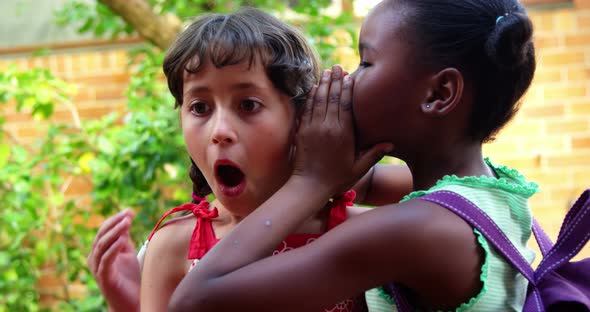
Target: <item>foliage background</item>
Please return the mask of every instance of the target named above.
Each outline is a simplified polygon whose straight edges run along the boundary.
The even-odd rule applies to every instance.
[[[81,120],[72,99],[78,90],[77,85],[63,81],[46,69],[21,70],[15,65],[0,73],[0,104],[16,103],[17,111],[49,124],[46,136],[32,145],[21,143],[3,129],[4,111],[0,110],[0,229],[0,311],[33,311],[48,310],[71,311],[99,311],[107,309],[95,283],[86,266],[86,257],[97,229],[86,226],[93,216],[107,216],[129,207],[135,210],[137,215],[132,228],[132,236],[138,246],[154,224],[154,218],[167,209],[190,199],[191,188],[187,174],[188,162],[172,101],[161,73],[164,49],[146,41],[142,46],[131,51],[129,67],[132,75],[126,95],[128,101],[125,113],[114,112],[94,120]],[[334,51],[338,45],[356,46],[355,24],[351,14],[344,13],[336,17],[327,16],[324,9],[330,5],[330,0],[268,1],[148,0],[152,8],[160,17],[171,14],[186,22],[192,17],[205,12],[231,12],[243,5],[256,6],[300,26],[317,49],[322,59],[329,64],[337,62]],[[79,32],[114,39],[120,36],[134,36],[136,30],[102,2],[71,0],[55,13],[55,22],[66,27],[77,27]],[[51,306],[41,303],[38,285],[42,270],[48,267],[54,268],[62,290]],[[68,199],[65,195],[73,179],[87,179],[93,186],[91,206]],[[58,104],[69,108],[71,119],[68,123],[57,123],[50,118]],[[73,285],[84,284],[82,293],[74,291]]]

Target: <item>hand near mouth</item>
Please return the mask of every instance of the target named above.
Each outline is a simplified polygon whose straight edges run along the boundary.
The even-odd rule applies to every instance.
[[[338,194],[352,185],[386,154],[393,148],[390,143],[379,144],[361,153],[356,153],[352,112],[352,102],[353,80],[343,72],[339,66],[333,66],[333,72],[326,70],[323,75],[319,86],[313,89],[308,96],[297,135],[296,147],[295,167],[293,175],[304,177],[311,183],[317,184],[320,189],[327,188],[330,194]]]

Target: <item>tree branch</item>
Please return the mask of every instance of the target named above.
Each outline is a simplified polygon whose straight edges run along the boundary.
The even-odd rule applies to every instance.
[[[144,38],[160,48],[166,50],[180,31],[182,26],[182,22],[177,16],[170,14],[162,16],[155,13],[149,3],[145,0],[98,0],[102,3],[107,6],[115,13],[119,15],[130,25]]]

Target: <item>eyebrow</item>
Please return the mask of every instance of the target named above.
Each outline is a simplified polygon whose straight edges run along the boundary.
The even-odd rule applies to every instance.
[[[231,86],[232,89],[237,90],[243,90],[252,89],[261,90],[266,88],[251,82],[240,82],[242,83],[237,83]],[[196,86],[187,90],[184,94],[204,93],[211,92],[211,88],[207,86]]]
[[[369,43],[362,41],[364,42],[359,42],[358,49],[359,47],[359,51],[368,50],[376,51],[376,50],[373,45],[372,45]]]
[[[239,83],[232,85],[232,89],[241,89],[239,90],[246,89],[263,89],[265,88],[255,83],[249,82],[242,82],[244,83]]]

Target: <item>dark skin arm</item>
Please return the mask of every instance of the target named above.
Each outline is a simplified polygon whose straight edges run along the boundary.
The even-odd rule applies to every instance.
[[[442,208],[432,204],[414,201],[401,205],[381,207],[367,212],[330,231],[312,244],[286,253],[271,257],[261,256],[259,260],[240,267],[227,273],[211,273],[211,277],[202,279],[191,272],[180,284],[172,298],[170,311],[230,311],[236,309],[251,311],[275,311],[278,306],[282,311],[317,311],[336,302],[359,295],[363,291],[395,280],[414,290],[423,301],[434,307],[443,308],[454,308],[476,294],[481,286],[478,280],[481,263],[472,230],[463,221]],[[213,263],[227,258],[226,263],[219,263],[220,271],[240,254],[238,248],[234,253],[228,254],[230,248],[219,251],[212,262],[203,263],[198,269],[210,268]]]
[[[169,305],[169,311],[223,311],[237,309],[251,311],[276,311],[278,306],[283,311],[315,311],[346,298],[355,297],[367,289],[393,281],[402,283],[414,290],[423,301],[437,308],[455,307],[476,294],[481,286],[478,281],[481,262],[475,237],[471,229],[463,220],[435,204],[414,200],[402,204],[380,207],[347,221],[307,246],[276,256],[270,257],[275,246],[328,200],[331,194],[340,193],[352,181],[356,180],[382,156],[381,152],[388,146],[379,146],[355,159],[350,110],[350,87],[337,76],[328,89],[330,77],[324,78],[312,103],[308,101],[298,137],[296,162],[294,174],[284,186],[243,221],[201,260],[201,264],[186,276],[175,291]]]

